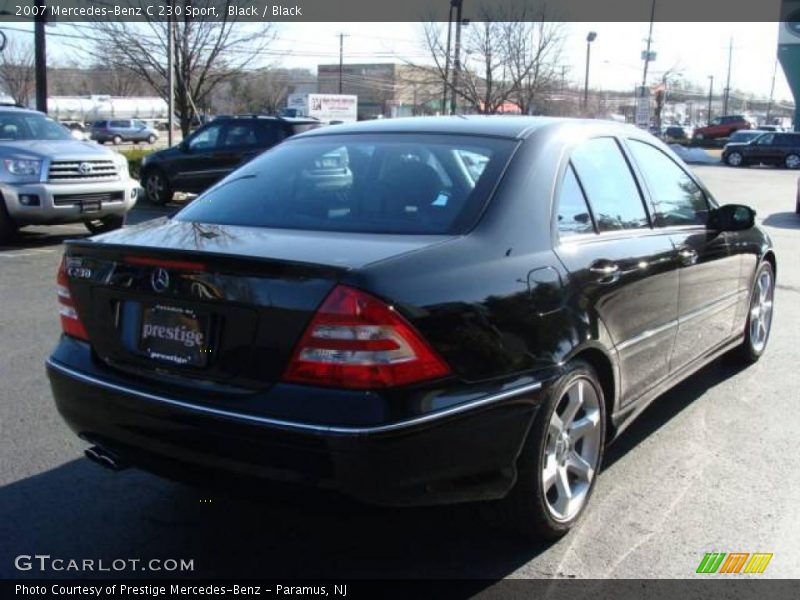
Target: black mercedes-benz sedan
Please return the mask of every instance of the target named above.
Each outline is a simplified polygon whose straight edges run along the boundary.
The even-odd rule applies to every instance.
[[[522,532],[550,538],[567,533],[587,506],[607,444],[657,396],[725,352],[753,362],[765,351],[771,324],[777,260],[768,237],[754,222],[754,211],[742,205],[722,205],[665,145],[644,131],[610,122],[518,117],[450,117],[388,120],[318,129],[288,140],[232,173],[175,215],[69,244],[58,275],[58,302],[64,333],[46,364],[57,406],[71,428],[90,445],[87,456],[113,469],[134,466],[170,477],[207,483],[234,480],[298,490],[327,488],[369,503],[398,506],[493,500],[496,514]]]

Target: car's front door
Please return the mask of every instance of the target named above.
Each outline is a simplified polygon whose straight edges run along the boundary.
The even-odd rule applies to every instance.
[[[669,236],[652,228],[640,191],[617,141],[611,137],[601,137],[584,142],[573,152],[560,192],[558,220],[560,237],[557,253],[570,275],[570,287],[581,296],[579,303],[597,315],[607,330],[617,350],[620,368],[622,404],[631,402],[668,374],[669,358],[676,332],[678,295],[678,277],[675,251]],[[588,200],[589,211],[580,208]]]
[[[671,371],[677,371],[703,354],[723,344],[730,338],[735,318],[741,264],[739,256],[731,251],[730,234],[713,231],[707,227],[710,206],[704,192],[680,165],[660,149],[646,142],[627,139],[627,146],[648,190],[655,225],[671,237],[680,266],[679,273],[678,332],[671,360]]]
[[[230,171],[230,166],[215,158],[215,154],[219,152],[224,138],[225,123],[221,122],[216,122],[210,124],[191,135],[179,148],[181,152],[180,156],[174,159],[172,167],[172,186],[175,190],[189,192],[200,192],[204,190]]]

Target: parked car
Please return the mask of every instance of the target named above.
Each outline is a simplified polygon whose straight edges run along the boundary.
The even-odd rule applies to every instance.
[[[83,222],[92,233],[116,229],[123,225],[126,213],[135,205],[139,183],[129,176],[127,160],[124,156],[90,142],[74,140],[66,128],[42,113],[25,109],[2,107],[0,111],[0,243],[6,243],[22,226]]]
[[[735,132],[744,129],[750,129],[754,128],[751,122],[742,115],[730,115],[715,118],[706,126],[695,129],[693,133],[693,139],[697,140],[727,138]]]
[[[220,116],[198,129],[176,146],[147,155],[142,161],[142,180],[147,199],[152,203],[161,204],[168,202],[176,191],[192,193],[200,193],[255,156],[297,133],[320,127],[320,122],[315,119],[292,119],[260,115],[243,115],[239,116]]]
[[[693,131],[690,127],[684,126],[669,126],[665,129],[663,139],[668,142],[686,142],[692,138]]]
[[[729,143],[723,148],[722,158],[724,162],[731,166],[746,166],[752,164],[761,164],[781,166],[791,169],[800,168],[800,133],[776,133],[766,132],[748,142],[740,143]]]
[[[131,465],[178,479],[225,481],[226,475],[336,490],[371,503],[402,506],[498,499],[495,510],[519,531],[552,538],[565,534],[583,513],[601,470],[604,449],[654,398],[729,350],[750,363],[763,355],[770,334],[776,258],[770,240],[746,205],[722,205],[666,145],[635,127],[608,122],[505,116],[393,119],[317,129],[292,138],[241,167],[175,215],[90,240],[69,240],[58,277],[63,333],[47,367],[57,407],[72,429],[91,445],[88,457],[114,470]]]
[[[143,121],[136,119],[114,119],[96,121],[92,124],[91,133],[91,138],[102,144],[110,142],[116,145],[126,142],[145,142],[153,144],[158,140],[158,134],[156,130],[146,125]]]

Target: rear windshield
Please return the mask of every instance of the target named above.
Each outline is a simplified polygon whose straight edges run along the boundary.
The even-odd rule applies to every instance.
[[[468,136],[401,134],[337,135],[290,140],[263,154],[230,175],[198,198],[176,216],[178,220],[208,223],[276,228],[375,233],[440,234],[460,233],[469,229],[479,216],[512,153],[517,142],[510,140]]]

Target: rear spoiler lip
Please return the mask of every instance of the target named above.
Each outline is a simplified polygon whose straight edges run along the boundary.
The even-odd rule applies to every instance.
[[[288,270],[288,274],[313,278],[326,278],[338,280],[344,275],[353,271],[353,268],[324,264],[256,256],[170,248],[124,244],[100,243],[84,240],[66,240],[65,245],[65,255],[83,254],[110,259],[122,263],[125,256],[133,255],[157,259],[179,259],[194,262],[205,262],[227,271],[234,271],[239,275],[264,275],[264,267],[281,267]],[[218,270],[212,267],[211,271]]]

